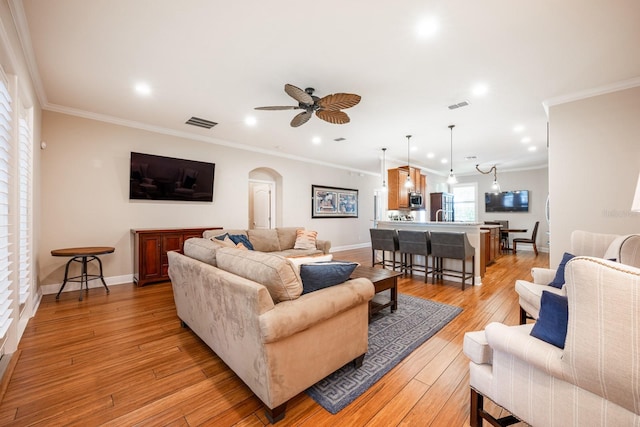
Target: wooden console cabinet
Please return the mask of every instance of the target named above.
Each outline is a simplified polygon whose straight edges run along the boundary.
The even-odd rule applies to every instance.
[[[182,252],[184,241],[192,237],[202,237],[204,230],[221,229],[221,227],[199,227],[201,228],[133,229],[130,231],[134,236],[134,281],[139,287],[151,283],[165,281],[169,281],[168,272],[168,262],[167,251],[177,251]]]

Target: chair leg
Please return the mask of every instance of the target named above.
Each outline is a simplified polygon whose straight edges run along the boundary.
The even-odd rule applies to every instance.
[[[475,256],[476,255],[472,256],[472,286],[475,286]]]
[[[528,317],[526,312],[521,306],[519,309],[519,319],[520,325],[523,325],[527,323],[527,317]]]
[[[516,254],[517,252],[517,243],[514,239],[513,244],[513,253]]]
[[[466,290],[465,289],[466,279],[466,259],[462,259],[462,291]]]
[[[481,412],[483,409],[483,396],[478,393],[473,389],[471,389],[470,404],[470,427],[482,427],[482,419]]]
[[[537,247],[535,242],[534,241],[533,246],[534,252],[536,257],[538,256],[538,252]]]

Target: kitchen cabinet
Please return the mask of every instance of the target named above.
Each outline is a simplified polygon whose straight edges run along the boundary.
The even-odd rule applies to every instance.
[[[450,222],[454,221],[453,194],[449,193],[440,192],[436,193],[430,193],[430,221],[441,221]]]
[[[493,263],[501,255],[500,240],[500,226],[494,226],[492,227],[480,227],[481,230],[485,230],[488,232],[484,234],[486,241],[485,248],[483,256],[487,265]]]
[[[416,168],[405,166],[387,170],[388,196],[388,210],[409,209],[409,193],[413,191],[423,194],[422,205],[419,209],[424,209],[426,186],[427,184],[425,175],[422,175],[421,170]],[[406,189],[405,184],[409,175],[414,186],[410,189]]]
[[[197,228],[133,229],[131,231],[134,236],[134,281],[139,287],[151,283],[165,281],[169,281],[168,272],[168,262],[167,251],[174,251],[182,252],[184,241],[192,237],[202,237],[204,230],[221,229],[221,227],[201,227]]]

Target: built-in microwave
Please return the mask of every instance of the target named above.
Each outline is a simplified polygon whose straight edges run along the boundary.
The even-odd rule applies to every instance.
[[[409,207],[412,208],[420,208],[424,205],[423,204],[422,194],[417,192],[410,192],[409,195]]]

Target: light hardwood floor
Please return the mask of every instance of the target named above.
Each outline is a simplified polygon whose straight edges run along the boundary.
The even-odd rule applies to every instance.
[[[259,401],[223,362],[188,330],[181,328],[175,311],[170,282],[138,288],[131,284],[111,287],[111,294],[107,296],[102,288],[91,289],[83,302],[78,302],[78,292],[64,293],[58,302],[53,294],[44,297],[35,317],[30,320],[20,344],[18,359],[0,405],[0,425],[38,425],[119,426],[142,425],[183,426],[262,426],[268,424]],[[467,287],[464,293],[456,283],[424,284],[422,276],[399,279],[399,292],[462,307],[464,311],[433,337],[416,350],[354,402],[336,415],[331,415],[303,392],[289,402],[285,418],[277,426],[468,426],[469,408],[468,360],[461,351],[464,332],[481,329],[490,322],[496,321],[514,325],[518,323],[518,307],[514,284],[516,278],[528,278],[531,266],[548,266],[548,254],[542,253],[536,258],[532,252],[521,251],[516,255],[506,254],[487,270],[482,286]],[[370,265],[370,249],[334,253],[335,259],[347,259]],[[496,413],[499,408],[488,408]]]

